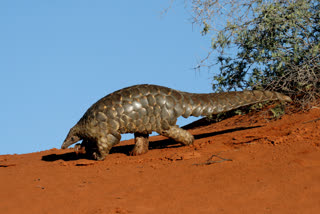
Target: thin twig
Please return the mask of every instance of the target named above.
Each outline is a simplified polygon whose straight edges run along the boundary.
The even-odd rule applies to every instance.
[[[214,154],[214,155],[211,156],[206,162],[197,164],[192,164],[195,165],[208,165],[216,163],[220,163],[226,161],[232,161],[232,159],[227,159]],[[213,157],[217,157],[218,158],[222,160],[213,161],[213,159],[212,161]]]
[[[168,7],[167,7],[161,12],[161,16],[166,15],[168,12],[172,7],[175,0],[171,0]]]
[[[318,121],[319,119],[320,121],[320,118],[319,118],[312,120],[301,123],[304,124]]]

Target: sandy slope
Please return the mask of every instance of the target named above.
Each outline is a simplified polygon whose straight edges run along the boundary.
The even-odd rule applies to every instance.
[[[307,123],[303,123],[320,117],[320,109],[315,109],[310,112],[288,115],[277,121],[266,121],[262,116],[237,116],[215,124],[198,123],[191,131],[197,139],[194,146],[182,147],[167,139],[159,136],[151,138],[151,150],[145,155],[133,157],[126,154],[132,147],[132,141],[125,141],[115,148],[105,161],[97,162],[77,157],[71,150],[53,150],[21,155],[0,155],[0,213],[121,213],[250,213],[320,213],[320,120]],[[203,164],[213,155],[218,155],[209,160],[219,162],[208,165]]]

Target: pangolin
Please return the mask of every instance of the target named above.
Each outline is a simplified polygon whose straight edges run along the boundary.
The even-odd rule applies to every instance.
[[[187,131],[180,128],[176,123],[178,117],[182,116],[186,118],[190,116],[207,116],[224,112],[243,106],[265,101],[276,100],[291,102],[289,97],[279,93],[267,91],[260,91],[256,90],[252,91],[232,92],[200,94],[184,92],[161,86],[153,85],[143,84],[129,87],[116,91],[104,97],[92,105],[86,112],[76,125],[71,128],[61,148],[64,149],[77,142],[83,140],[82,144],[75,149],[84,148],[95,160],[103,160],[114,145],[120,142],[121,134],[126,133],[134,133],[135,139],[135,145],[131,153],[133,155],[139,155],[147,152],[149,144],[148,135],[154,131],[162,135],[170,138],[184,145],[189,145],[193,143],[194,137]]]

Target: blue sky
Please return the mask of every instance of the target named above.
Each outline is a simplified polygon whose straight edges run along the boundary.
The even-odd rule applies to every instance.
[[[59,1],[46,0],[12,1],[0,1],[0,83],[1,103],[0,107],[1,115],[1,141],[0,154],[27,153],[60,147],[69,130],[92,104],[104,96],[116,90],[132,85],[145,83],[162,85],[180,90],[199,93],[211,93],[211,79],[212,73],[206,71],[196,72],[191,68],[208,52],[209,39],[201,36],[199,27],[191,25],[190,16],[185,9],[183,3],[178,3],[165,15],[161,15],[161,11],[170,4],[170,0],[164,1],[135,1],[71,0]],[[183,125],[195,119],[185,120],[179,119],[178,124]],[[133,135],[126,135],[121,139],[128,139]]]

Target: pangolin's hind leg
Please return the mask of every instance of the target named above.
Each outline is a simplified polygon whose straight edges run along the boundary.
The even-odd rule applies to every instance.
[[[105,158],[109,153],[112,147],[120,142],[121,136],[121,135],[117,133],[115,134],[108,134],[105,136],[101,136],[97,141],[97,151],[92,154],[94,159],[99,160],[104,160]]]
[[[149,142],[149,135],[147,134],[136,133],[134,134],[135,140],[135,145],[133,149],[130,153],[130,154],[135,156],[136,155],[140,155],[148,152]]]
[[[167,137],[171,138],[178,142],[183,144],[184,145],[190,145],[193,143],[194,139],[193,135],[192,135],[187,131],[181,128],[178,127],[180,126],[174,125],[176,126],[172,126],[167,130],[159,132],[159,134],[160,134]]]

